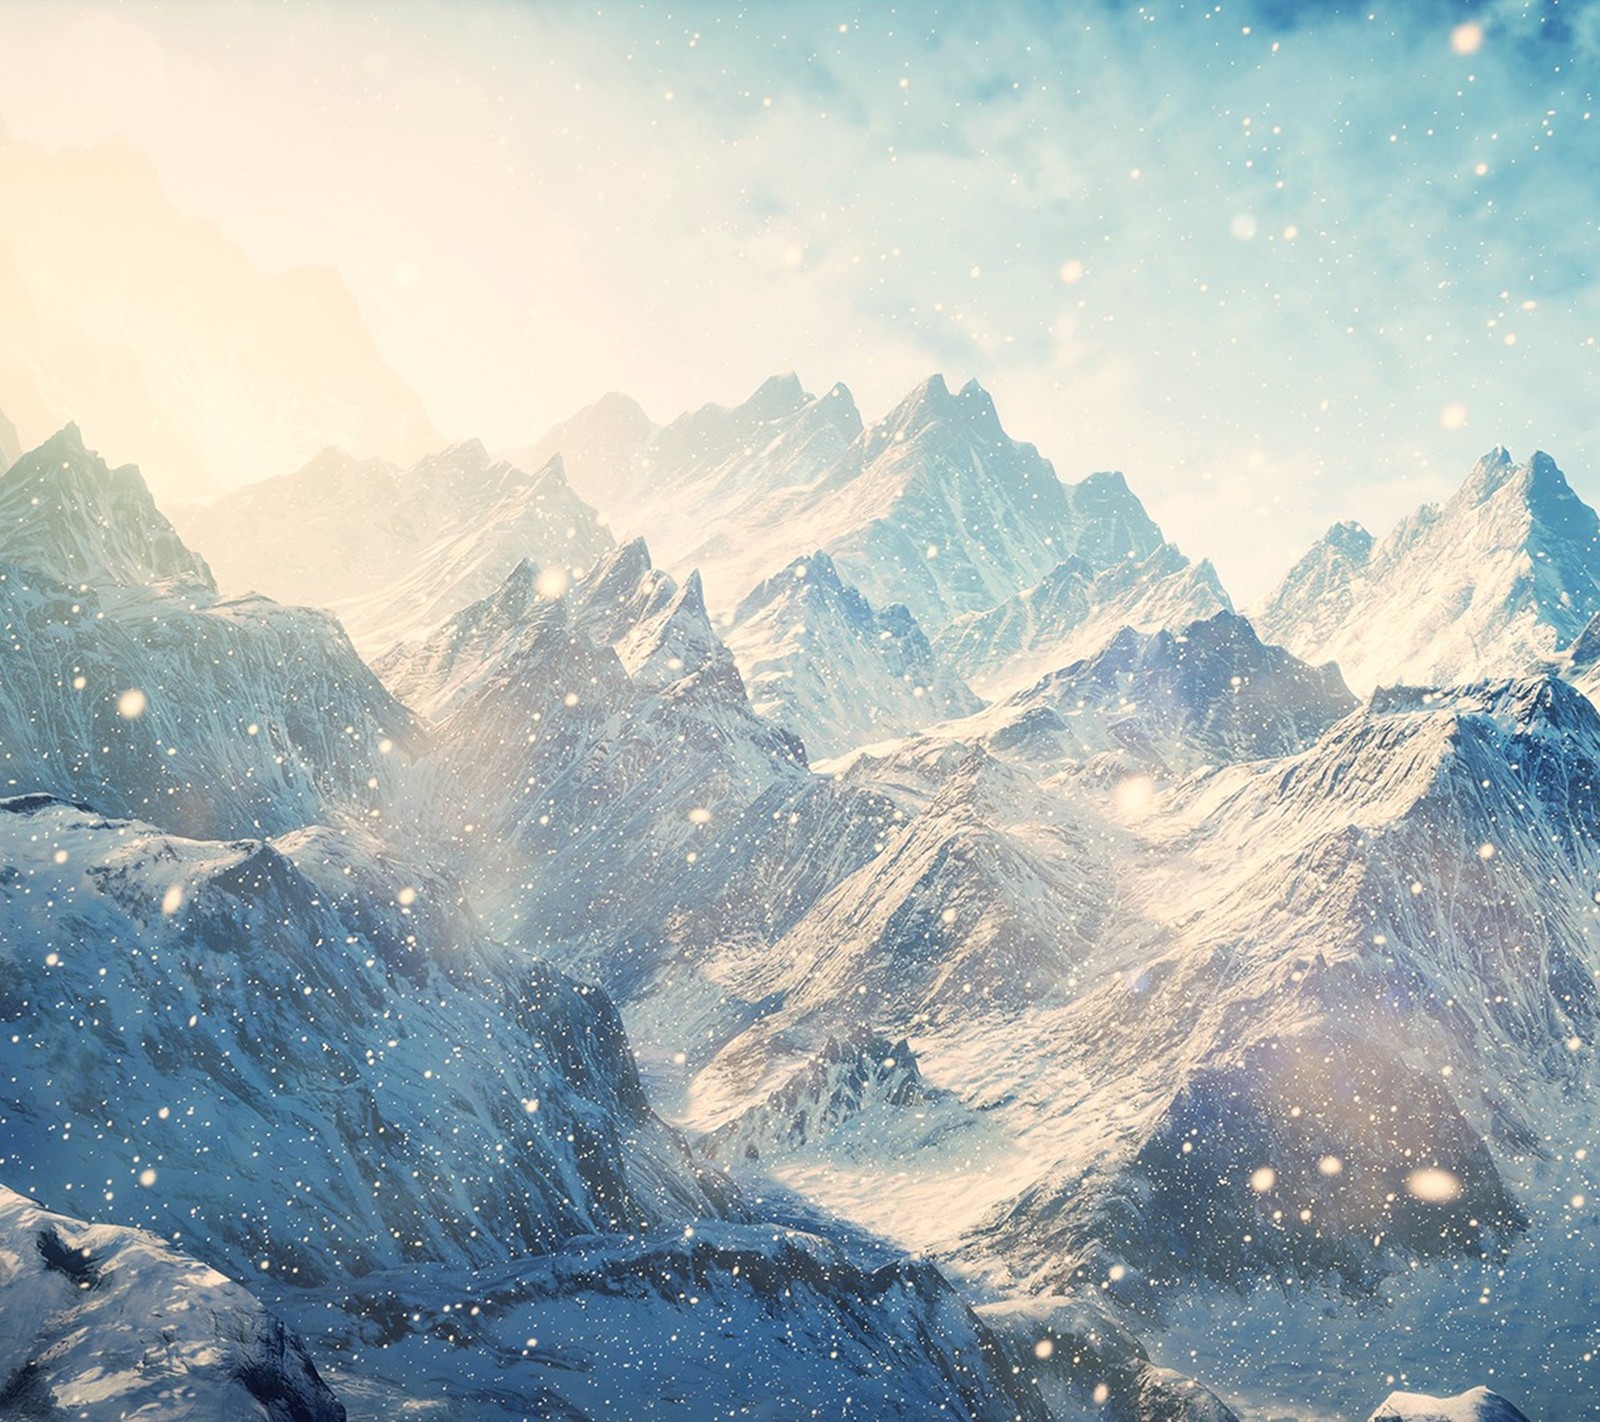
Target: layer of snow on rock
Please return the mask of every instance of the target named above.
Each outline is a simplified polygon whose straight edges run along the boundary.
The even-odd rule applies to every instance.
[[[114,1422],[131,1417],[260,1419],[264,1422],[344,1422],[346,1412],[319,1376],[303,1344],[242,1287],[143,1231],[83,1221],[50,1211],[0,1185],[0,1414],[13,1419],[70,1417],[88,1422]]]
[[[1499,1395],[1481,1386],[1449,1399],[1411,1392],[1393,1392],[1370,1417],[1368,1422],[1528,1422],[1523,1413]]]

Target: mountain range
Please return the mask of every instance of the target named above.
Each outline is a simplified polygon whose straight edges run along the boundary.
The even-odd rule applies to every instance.
[[[0,755],[1,1180],[17,1265],[0,1310],[4,1398],[64,1407],[81,1395],[83,1358],[58,1343],[109,1332],[115,1310],[189,1309],[182,1375],[249,1415],[674,1415],[1188,1419],[1367,1416],[1519,1416],[1484,1380],[1546,1417],[1591,1396],[1592,1238],[1600,883],[1600,573],[1593,516],[1547,456],[1486,455],[1457,495],[1378,542],[1341,524],[1244,616],[1210,569],[1168,543],[1119,473],[1064,484],[1034,447],[1010,438],[982,387],[928,379],[871,425],[840,385],[815,398],[787,375],[660,427],[615,395],[503,458],[469,440],[405,465],[326,450],[298,471],[163,514],[137,469],[109,467],[69,426],[0,474]],[[104,1405],[128,1409],[149,1380],[124,1367]]]

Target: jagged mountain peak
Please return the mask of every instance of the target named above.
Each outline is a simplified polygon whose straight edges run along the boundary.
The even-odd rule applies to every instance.
[[[442,466],[480,468],[486,467],[490,462],[489,451],[478,437],[469,437],[450,444],[419,461],[414,468],[419,474]]]
[[[1174,544],[1160,543],[1143,555],[1138,550],[1146,540],[1137,522],[1122,518],[1115,508],[1091,513],[1072,525],[1081,551],[1064,556],[1037,584],[983,612],[961,617],[940,632],[934,643],[982,695],[1001,697],[1101,648],[1123,625],[1144,631],[1183,626],[1222,610],[1232,610],[1232,603],[1209,561],[1193,565]]]
[[[623,392],[609,390],[581,413],[599,420],[618,421],[648,431],[653,426],[647,413],[635,398]]]
[[[1370,553],[1374,543],[1373,535],[1358,521],[1346,520],[1334,523],[1323,537],[1323,544],[1354,562],[1364,562]]]
[[[535,470],[533,476],[536,481],[550,481],[570,488],[563,456],[558,451]]]
[[[757,712],[797,731],[813,754],[827,757],[977,709],[980,703],[963,681],[939,660],[911,611],[897,602],[876,610],[865,594],[844,577],[830,553],[820,549],[796,559],[752,589],[735,611],[727,638]]]
[[[897,443],[916,438],[919,434],[943,423],[957,422],[985,443],[1006,439],[993,399],[976,380],[970,380],[956,392],[951,391],[944,375],[936,372],[928,376],[903,397],[881,424],[881,428],[890,440]]]
[[[797,414],[813,401],[792,372],[769,378],[740,404],[732,407],[711,403],[679,416],[659,431],[638,457],[648,485],[661,481],[671,486],[717,467],[732,458],[770,440],[769,428]]]
[[[0,479],[0,556],[72,585],[89,584],[100,588],[155,589],[214,595],[216,588],[206,561],[189,549],[156,505],[139,470],[132,464],[113,469],[85,445],[77,424],[69,424],[35,450],[19,459]]]
[[[734,411],[762,421],[780,418],[793,413],[811,400],[795,371],[790,370],[769,377],[743,402]]]
[[[1441,505],[1424,505],[1376,544],[1360,528],[1338,526],[1304,556],[1253,613],[1266,636],[1311,661],[1335,660],[1358,689],[1396,681],[1428,684],[1521,674],[1546,664],[1577,638],[1600,605],[1600,517],[1573,491],[1553,458],[1540,451],[1519,465],[1504,447],[1497,447],[1478,460],[1457,492]]]
[[[943,373],[934,372],[922,380],[902,397],[882,419],[864,430],[861,438],[874,454],[889,446],[901,445],[927,438],[935,431],[951,424],[985,444],[1005,438],[992,399],[975,380],[953,393]]]
[[[1419,715],[1454,719],[1483,718],[1510,735],[1529,735],[1552,731],[1581,736],[1593,750],[1600,750],[1600,713],[1586,696],[1555,675],[1541,675],[1496,681],[1485,681],[1459,686],[1427,687],[1399,685],[1377,688],[1368,701],[1368,713],[1373,717]]]
[[[1180,627],[1147,632],[1124,626],[1096,653],[1054,672],[974,719],[986,732],[988,745],[1036,760],[1067,752],[1084,761],[1108,751],[1140,765],[1186,773],[1202,766],[1293,754],[1305,749],[1357,704],[1333,667],[1311,668],[1281,648],[1263,644],[1248,620],[1225,607]]]
[[[849,586],[842,577],[831,555],[820,549],[794,559],[784,568],[758,583],[735,608],[732,619],[734,626],[746,622],[763,608],[775,602],[802,598],[817,592],[840,593]]]

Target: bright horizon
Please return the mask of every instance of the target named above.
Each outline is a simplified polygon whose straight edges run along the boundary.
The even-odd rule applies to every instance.
[[[1261,594],[1332,521],[1355,517],[1379,534],[1421,501],[1447,496],[1485,449],[1548,450],[1592,503],[1600,428],[1591,394],[1600,306],[1586,214],[1600,201],[1600,166],[1586,153],[1600,26],[1596,8],[1534,14],[1515,4],[1299,7],[871,7],[765,6],[731,19],[710,6],[400,5],[369,15],[347,7],[15,5],[0,12],[0,122],[14,139],[54,148],[122,139],[148,157],[177,208],[214,222],[266,272],[332,265],[352,290],[382,355],[415,390],[446,439],[478,437],[494,449],[528,442],[610,389],[629,393],[659,422],[705,402],[738,403],[769,374],[793,368],[815,394],[842,380],[872,421],[933,370],[991,390],[1009,434],[1036,444],[1067,482],[1116,467],[1190,557],[1210,557],[1241,605]]]

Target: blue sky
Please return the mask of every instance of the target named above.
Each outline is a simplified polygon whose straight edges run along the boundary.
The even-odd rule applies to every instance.
[[[215,220],[269,270],[313,260],[341,268],[388,357],[421,392],[441,427],[503,445],[528,438],[610,387],[630,391],[659,419],[704,399],[736,400],[769,372],[794,367],[813,390],[844,379],[870,419],[933,368],[989,386],[1013,435],[1036,441],[1066,478],[1117,466],[1187,552],[1210,556],[1246,602],[1336,517],[1356,516],[1378,529],[1421,500],[1446,493],[1485,447],[1548,448],[1590,500],[1600,500],[1596,262],[1600,223],[1600,8],[1554,4],[842,5],[808,4],[98,6],[9,4],[0,13],[0,118],[15,137],[59,145],[121,134],[154,159],[176,203]]]

